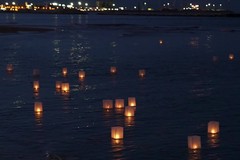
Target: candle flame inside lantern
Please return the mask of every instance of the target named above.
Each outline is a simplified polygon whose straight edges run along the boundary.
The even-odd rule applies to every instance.
[[[113,101],[111,100],[103,100],[103,108],[105,109],[109,109],[113,108]]]
[[[62,92],[69,92],[70,88],[69,90],[70,86],[69,88],[69,83],[62,83],[61,86]]]
[[[114,139],[123,139],[123,129],[124,131],[123,127],[118,126],[116,127],[112,127],[111,130],[111,137]]]
[[[65,66],[62,70],[62,74],[64,77],[67,76],[67,68]]]
[[[201,137],[199,136],[188,136],[188,148],[191,149],[196,150],[197,149],[201,149]]]
[[[234,60],[234,54],[230,53],[232,54],[229,54],[229,60]]]
[[[139,77],[143,78],[144,76],[145,78],[146,73],[145,69],[140,69],[139,72]]]
[[[136,106],[136,98],[134,97],[129,97],[128,100],[128,106]]]
[[[35,102],[34,105],[34,109],[35,113],[40,114],[41,114],[41,113],[43,110],[42,103],[40,102]]]
[[[79,71],[78,75],[80,79],[84,79],[85,77],[85,71]]]
[[[116,99],[115,102],[115,108],[119,109],[124,108],[124,99]]]
[[[117,72],[117,68],[115,66],[111,66],[110,68],[110,72],[111,74],[115,74]]]
[[[40,81],[34,81],[33,84],[34,92],[38,92],[40,87],[39,82]]]
[[[127,106],[125,107],[125,111],[124,115],[128,117],[134,116],[135,108],[135,107],[130,106]]]
[[[59,89],[60,91],[61,87],[62,82],[60,81],[56,81],[56,82],[55,86],[58,91]]]
[[[217,121],[211,121],[209,122],[208,123],[208,133],[215,134],[219,132],[219,122]]]
[[[13,72],[13,65],[11,64],[7,64],[6,70],[8,71],[6,72]]]

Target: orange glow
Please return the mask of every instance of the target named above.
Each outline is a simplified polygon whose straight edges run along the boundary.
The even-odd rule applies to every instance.
[[[135,108],[131,106],[126,106],[125,109],[124,115],[128,117],[134,116],[135,112]]]
[[[68,72],[66,67],[65,66],[62,70],[62,74],[65,78],[67,76],[67,72]]]
[[[128,106],[136,106],[136,98],[134,97],[129,97],[128,100]]]
[[[114,66],[111,66],[110,69],[110,73],[112,74],[116,74],[117,70],[118,69]]]
[[[79,71],[78,75],[79,77],[79,79],[84,79],[85,77],[85,71]]]
[[[215,134],[219,132],[219,122],[215,121],[211,121],[209,122],[208,123],[208,133]]]
[[[161,40],[159,42],[161,46],[163,44],[163,40]]]
[[[119,109],[124,108],[124,99],[116,99],[115,102],[115,108]]]
[[[6,68],[7,72],[13,72],[13,68],[14,68],[12,64],[7,64]]]
[[[35,81],[34,80],[33,85],[34,92],[39,92],[40,84],[39,86],[39,81]]]
[[[60,90],[61,88],[62,82],[60,81],[56,81],[56,82],[55,86],[57,90]]]
[[[62,83],[61,85],[61,89],[64,94],[65,91],[65,93],[70,91],[70,88],[69,83]]]
[[[103,100],[103,108],[106,109],[112,109],[113,107],[113,100]]]
[[[196,150],[197,149],[201,149],[201,137],[199,136],[188,136],[188,148],[191,149]]]
[[[117,126],[116,127],[112,127],[111,130],[111,137],[114,139],[123,139],[124,135],[123,131],[124,131],[123,127]]]
[[[35,102],[34,105],[34,109],[35,113],[39,114],[43,111],[43,107],[41,102]]]
[[[140,69],[139,72],[139,77],[143,78],[144,76],[145,78],[146,73],[145,69]]]
[[[229,59],[230,61],[234,60],[234,54],[230,53],[232,54],[229,54]]]

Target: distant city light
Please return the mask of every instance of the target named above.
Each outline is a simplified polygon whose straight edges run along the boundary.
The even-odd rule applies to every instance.
[[[85,3],[86,8],[88,5],[88,3]]]
[[[82,5],[82,3],[80,2],[78,2],[78,5]]]

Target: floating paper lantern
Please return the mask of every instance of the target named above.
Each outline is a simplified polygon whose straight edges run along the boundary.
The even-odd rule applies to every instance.
[[[70,87],[69,83],[61,83],[61,89],[64,94],[64,92],[67,93],[70,91]]]
[[[110,73],[112,74],[116,74],[117,72],[117,68],[115,66],[111,66],[110,69]]]
[[[7,72],[13,72],[13,70],[14,68],[12,64],[7,64],[6,69]]]
[[[234,54],[230,53],[232,54],[229,54],[229,60],[234,60]]]
[[[60,81],[56,81],[55,86],[56,89],[59,90],[61,89],[62,82]]]
[[[39,86],[39,81],[35,81],[34,80],[33,85],[34,92],[39,92],[40,84]]]
[[[124,115],[128,117],[130,117],[134,116],[135,110],[135,108],[131,106],[126,106],[125,109]]]
[[[145,69],[140,69],[139,72],[139,77],[143,78],[144,76],[145,78],[146,73]]]
[[[115,102],[115,108],[119,109],[124,108],[124,99],[116,99]]]
[[[163,44],[163,40],[159,40],[160,45],[162,45]]]
[[[211,121],[209,122],[208,123],[208,133],[215,134],[219,132],[219,122],[215,121]]]
[[[33,69],[33,77],[39,77],[40,76],[40,72],[39,69]]]
[[[199,136],[188,136],[188,148],[194,150],[201,149],[201,137]]]
[[[78,75],[79,79],[84,79],[85,77],[85,71],[79,71]]]
[[[136,106],[136,98],[134,97],[128,97],[128,106]]]
[[[41,113],[43,110],[42,102],[35,102],[34,105],[34,112],[37,113]]]
[[[116,127],[112,127],[111,130],[111,138],[114,139],[123,139],[124,135],[124,131],[123,127],[117,126]]]
[[[63,68],[62,69],[62,74],[65,78],[67,75],[67,68],[65,67]]]
[[[103,100],[103,108],[106,109],[112,109],[113,107],[113,100]]]

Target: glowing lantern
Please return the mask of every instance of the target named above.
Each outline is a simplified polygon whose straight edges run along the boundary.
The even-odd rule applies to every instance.
[[[116,99],[115,102],[115,108],[119,109],[124,108],[124,99]]]
[[[215,134],[219,132],[219,122],[215,121],[210,121],[208,124],[208,133]]]
[[[34,80],[33,85],[34,92],[38,92],[40,87],[39,82],[40,81],[35,81]]]
[[[136,106],[136,98],[134,97],[128,97],[128,106]]]
[[[119,126],[115,126],[117,127],[111,127],[111,138],[114,139],[123,139],[124,133],[124,128]]]
[[[79,71],[78,75],[79,77],[79,79],[84,79],[85,77],[85,71]]]
[[[62,89],[61,88],[62,82],[60,81],[56,81],[55,88],[58,90]]]
[[[139,72],[139,77],[143,78],[144,76],[145,78],[146,73],[147,72],[143,69],[140,69]]]
[[[161,46],[163,44],[163,40],[161,40],[159,42]]]
[[[13,72],[14,67],[13,66],[12,64],[7,64],[6,68],[7,72]]]
[[[40,75],[40,71],[37,69],[33,69],[33,77],[39,77]]]
[[[43,107],[41,102],[35,102],[34,105],[34,109],[35,113],[41,113],[43,111]]]
[[[66,93],[70,91],[70,88],[69,83],[61,83],[61,89],[63,93],[65,92]]]
[[[124,115],[128,117],[130,117],[134,116],[135,110],[135,108],[131,106],[126,106],[125,109]]]
[[[188,148],[194,150],[201,149],[201,137],[199,136],[188,136]]]
[[[114,66],[111,66],[110,69],[110,73],[112,74],[116,74],[117,70],[118,69]]]
[[[65,67],[63,68],[62,69],[62,74],[65,78],[67,75],[67,68]]]
[[[234,60],[234,54],[230,53],[232,54],[229,54],[229,60]]]
[[[103,108],[105,109],[109,109],[113,108],[113,100],[103,100]]]

